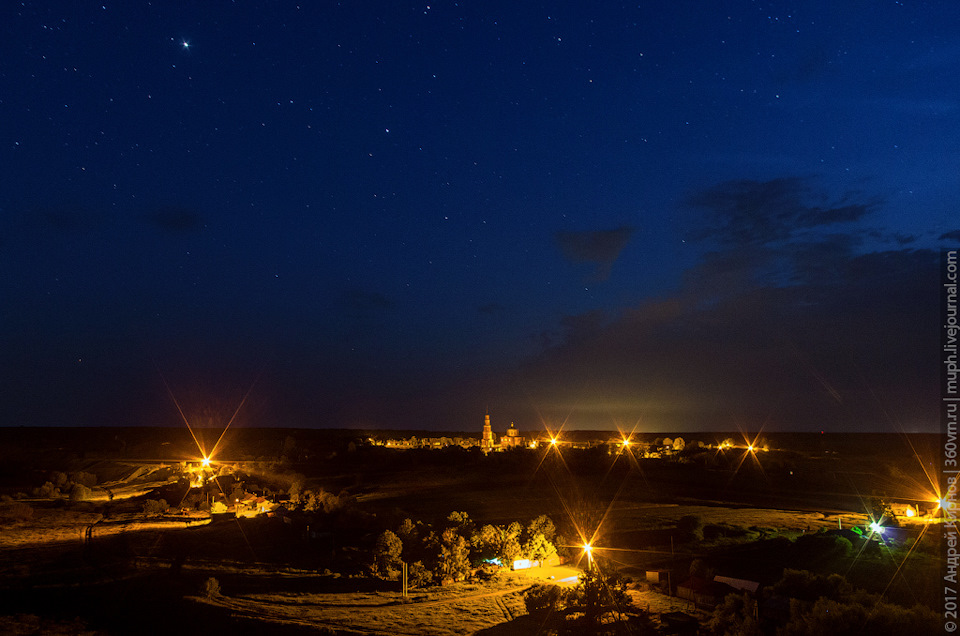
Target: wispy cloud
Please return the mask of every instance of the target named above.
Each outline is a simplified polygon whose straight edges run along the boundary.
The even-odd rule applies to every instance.
[[[577,264],[585,263],[595,265],[592,278],[596,280],[606,280],[609,276],[613,265],[634,233],[634,228],[623,226],[615,229],[596,231],[559,231],[554,234],[555,242],[566,259]]]

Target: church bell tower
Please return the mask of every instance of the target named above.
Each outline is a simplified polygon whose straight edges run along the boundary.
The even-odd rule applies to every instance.
[[[485,416],[485,417],[480,447],[481,446],[481,451],[488,452],[494,449],[494,435],[491,426],[489,412]]]

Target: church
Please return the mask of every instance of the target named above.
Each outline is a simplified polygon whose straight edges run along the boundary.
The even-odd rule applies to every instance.
[[[489,452],[493,450],[504,450],[514,448],[526,447],[526,439],[520,433],[512,421],[505,435],[500,437],[499,444],[497,442],[496,437],[492,430],[489,413],[486,413],[485,417],[480,446],[483,452]]]

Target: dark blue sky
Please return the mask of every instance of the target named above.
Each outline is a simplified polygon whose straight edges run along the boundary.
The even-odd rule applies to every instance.
[[[227,420],[243,395],[250,394],[238,421],[248,425],[475,428],[487,407],[496,421],[532,428],[564,420],[574,428],[705,429],[936,430],[938,249],[958,244],[960,9],[952,2],[642,2],[633,4],[458,2],[421,3],[22,2],[0,11],[0,425],[178,424],[164,380],[192,419]]]

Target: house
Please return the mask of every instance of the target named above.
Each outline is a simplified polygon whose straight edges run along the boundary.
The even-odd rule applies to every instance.
[[[714,576],[713,581],[719,583],[728,585],[736,590],[749,592],[751,595],[756,596],[760,586],[759,582],[752,581],[723,576]]]
[[[735,593],[737,590],[730,585],[701,577],[694,576],[683,582],[677,585],[677,596],[691,601],[697,605],[716,606],[728,593]]]

